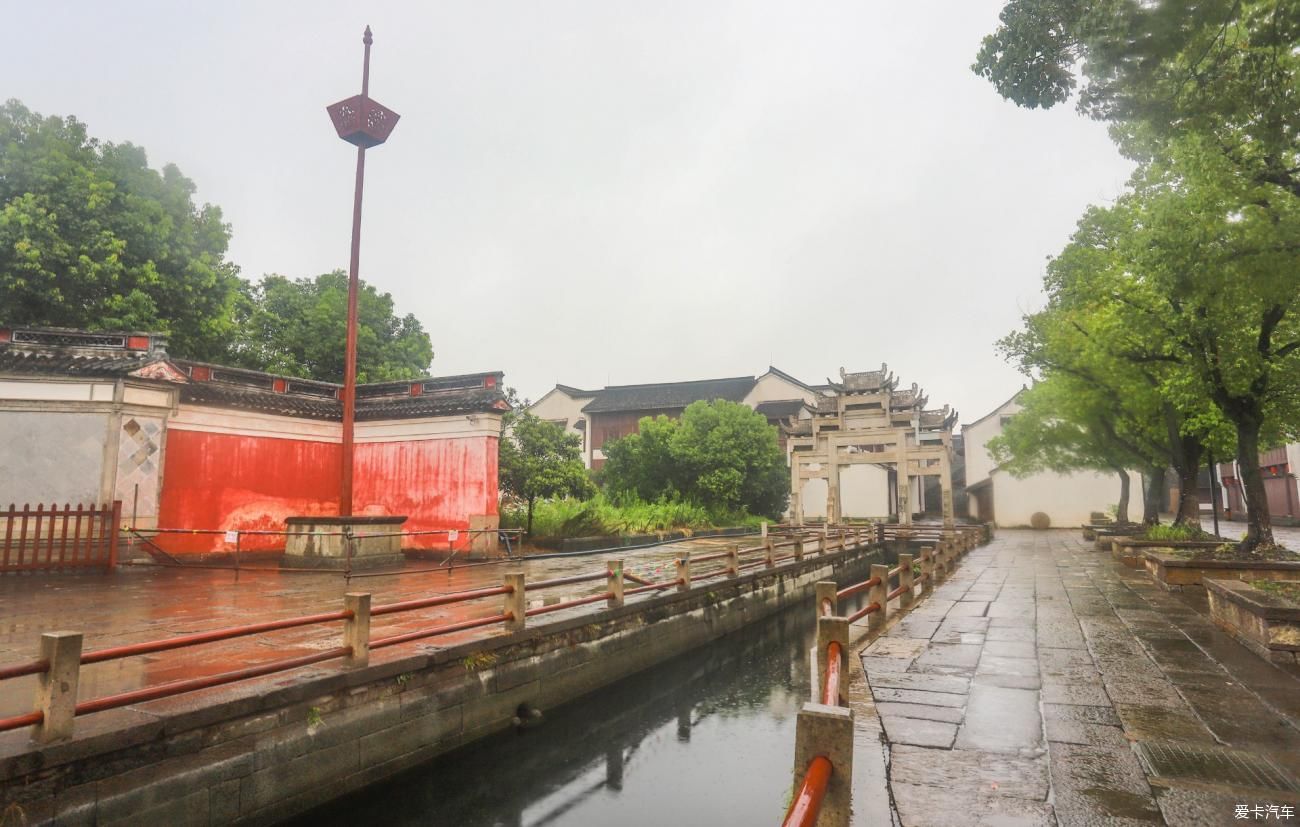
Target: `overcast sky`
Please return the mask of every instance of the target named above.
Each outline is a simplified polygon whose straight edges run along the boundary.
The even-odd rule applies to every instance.
[[[557,382],[584,387],[760,374],[770,363],[813,384],[838,371],[891,366],[905,383],[920,382],[936,407],[948,401],[971,422],[1015,392],[1022,378],[994,352],[993,343],[1039,303],[1044,259],[1061,249],[1085,205],[1115,198],[1130,170],[1098,125],[1071,111],[1027,112],[1003,101],[968,69],[982,36],[993,29],[1002,0],[927,2],[614,2],[610,1],[345,3],[86,2],[5,4],[0,93],[45,114],[76,115],[100,138],[142,144],[155,167],[174,161],[234,227],[230,256],[248,279],[272,272],[300,278],[347,266],[355,151],[336,137],[323,107],[359,91],[363,27],[374,27],[371,95],[403,116],[389,143],[368,154],[361,274],[422,320],[435,342],[435,375],[500,368],[523,395],[536,399]]]

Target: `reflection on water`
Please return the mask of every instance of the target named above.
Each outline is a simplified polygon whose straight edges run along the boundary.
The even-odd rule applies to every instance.
[[[796,714],[811,692],[807,652],[815,632],[810,601],[697,651],[677,658],[547,713],[537,728],[503,733],[456,751],[303,817],[300,824],[323,825],[369,823],[392,825],[625,825],[778,824],[788,800]]]

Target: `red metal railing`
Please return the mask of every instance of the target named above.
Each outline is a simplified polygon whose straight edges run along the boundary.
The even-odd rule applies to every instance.
[[[838,641],[831,641],[827,648],[827,665],[821,702],[825,705],[839,705],[841,677],[840,673],[842,650]]]
[[[121,518],[121,502],[115,500],[112,504],[99,505],[67,504],[63,506],[38,504],[34,509],[27,503],[20,510],[14,503],[0,513],[2,544],[0,548],[0,573],[21,571],[102,568],[110,569],[116,564],[118,548],[118,529]]]
[[[82,715],[246,680],[340,658],[356,656],[353,643],[301,656],[277,659],[236,670],[117,693],[75,704],[75,715]],[[95,650],[79,654],[77,667],[234,639],[258,634],[356,619],[356,612],[348,609],[286,618]],[[604,591],[568,600],[523,610],[520,618],[509,607],[501,613],[360,641],[369,651],[404,643],[502,623],[521,623],[524,619],[615,598],[614,591]],[[396,602],[369,607],[368,616],[373,618],[497,597],[514,597],[515,587],[508,584]],[[606,571],[548,579],[526,584],[527,591],[588,583],[618,576],[642,585],[622,592],[626,596],[673,588],[689,582],[681,576],[657,583],[623,570],[619,575]],[[770,549],[805,542],[806,537],[694,558],[712,560],[764,551],[765,558],[743,566],[721,568],[689,577],[690,583],[736,574],[740,569],[769,564]],[[48,659],[42,658],[0,667],[0,680],[47,673],[53,668]],[[39,709],[29,713],[0,719],[0,732],[43,723],[45,714]],[[847,540],[857,545],[862,538],[840,538],[841,548]],[[689,567],[691,557],[680,558]]]
[[[826,756],[818,755],[812,759],[805,774],[803,782],[794,798],[783,822],[783,827],[815,827],[823,800],[833,772],[831,761]]]

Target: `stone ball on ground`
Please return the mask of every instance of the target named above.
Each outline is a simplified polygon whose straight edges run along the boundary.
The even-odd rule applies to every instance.
[[[1043,512],[1036,512],[1031,515],[1030,522],[1031,527],[1036,530],[1044,530],[1049,528],[1051,524],[1050,516]]]

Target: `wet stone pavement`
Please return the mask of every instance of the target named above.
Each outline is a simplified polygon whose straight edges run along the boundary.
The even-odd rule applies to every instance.
[[[890,791],[903,825],[1073,825],[1298,823],[1300,798],[1300,670],[1271,665],[1231,639],[1210,622],[1203,592],[1165,592],[1142,572],[1125,569],[1081,540],[1078,532],[1000,530],[995,541],[963,557],[954,574],[862,651],[862,661],[888,745]]]
[[[752,538],[723,537],[682,541],[642,550],[454,566],[449,570],[429,561],[411,561],[402,571],[345,580],[341,573],[243,570],[237,579],[231,570],[129,565],[106,577],[100,573],[0,576],[0,666],[26,661],[38,655],[40,633],[64,629],[84,633],[84,651],[340,609],[346,592],[371,592],[374,605],[500,585],[504,570],[524,570],[527,582],[605,571],[605,560],[625,559],[625,571],[659,582],[673,577],[673,559],[686,550],[696,555],[724,549],[733,542],[752,544]],[[267,661],[303,655],[339,645],[342,624],[331,623],[267,633],[82,667],[78,696],[82,701],[116,692],[233,670]],[[502,610],[500,597],[376,617],[372,622],[372,638],[498,614]],[[36,688],[36,676],[0,681],[0,717],[30,712]],[[604,592],[607,582],[600,580],[545,589],[528,596],[533,606]],[[503,633],[498,625],[440,636],[413,645],[447,645]],[[566,609],[546,617],[547,621],[603,609],[603,602]],[[21,734],[0,735],[17,740]],[[720,563],[701,564],[707,570]]]

